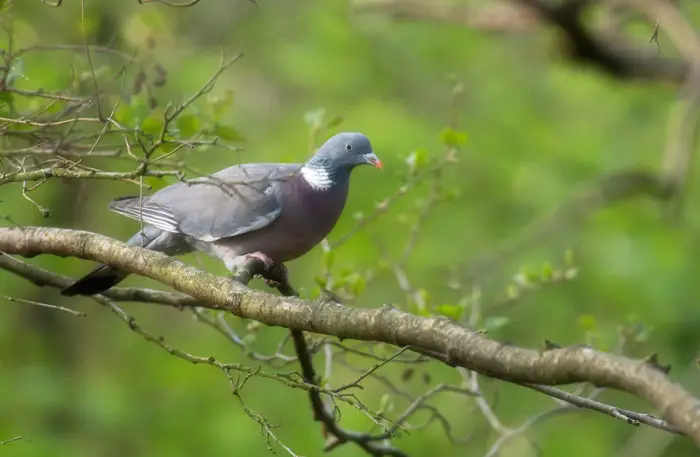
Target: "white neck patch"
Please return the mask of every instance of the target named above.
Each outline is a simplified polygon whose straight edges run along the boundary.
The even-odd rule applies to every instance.
[[[328,190],[334,183],[329,173],[326,169],[319,167],[313,167],[305,166],[301,168],[301,173],[304,178],[314,190]]]

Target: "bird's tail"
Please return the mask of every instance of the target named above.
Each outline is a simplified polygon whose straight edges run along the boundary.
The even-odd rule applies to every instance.
[[[61,294],[66,296],[83,295],[93,295],[101,293],[114,286],[126,278],[130,274],[107,265],[99,265],[86,275],[61,291]]]
[[[121,282],[129,275],[129,273],[107,265],[101,264],[96,267],[86,275],[61,291],[61,294],[66,296],[83,295],[93,295],[101,293]],[[157,244],[162,231],[154,226],[145,226],[142,230],[133,235],[127,242],[128,245],[135,246],[141,246],[148,249],[160,250]]]

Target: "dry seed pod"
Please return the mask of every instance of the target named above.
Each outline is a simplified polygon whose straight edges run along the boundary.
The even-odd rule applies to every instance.
[[[133,88],[133,94],[136,95],[140,93],[146,80],[146,76],[145,72],[141,69],[136,75],[134,79]]]
[[[150,49],[154,49],[155,48],[157,44],[155,38],[154,39],[153,35],[149,35],[146,40],[147,47]]]
[[[157,74],[157,76],[153,79],[152,84],[156,87],[160,87],[164,86],[167,82],[167,71],[159,64],[155,64],[154,68]]]

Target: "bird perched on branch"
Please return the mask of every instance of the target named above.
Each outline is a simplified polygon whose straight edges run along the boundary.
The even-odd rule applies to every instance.
[[[143,222],[143,229],[130,238],[127,244],[165,253],[172,256],[199,251],[220,259],[232,273],[252,259],[260,259],[267,268],[298,258],[308,252],[330,233],[341,215],[348,195],[351,171],[358,165],[369,164],[381,169],[382,163],[373,152],[369,139],[361,133],[344,132],[329,138],[305,164],[264,163],[242,164],[224,169],[210,176],[172,184],[147,197],[123,197],[112,202],[109,207],[112,211]],[[61,291],[62,295],[90,295],[103,292],[126,278],[129,273],[106,265],[100,265],[85,276]]]

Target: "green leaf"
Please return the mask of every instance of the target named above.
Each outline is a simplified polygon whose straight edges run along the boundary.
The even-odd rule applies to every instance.
[[[579,325],[586,331],[593,331],[596,327],[596,321],[594,317],[590,315],[581,315],[583,316],[579,316],[578,321]]]
[[[453,201],[458,198],[461,194],[461,191],[458,189],[453,189],[448,191],[444,194],[443,198],[445,202],[449,202]]]
[[[325,270],[330,270],[333,264],[335,257],[335,252],[331,250],[328,250],[323,252],[322,261],[323,266]]]
[[[133,106],[127,103],[123,102],[117,106],[114,115],[114,119],[121,125],[128,127],[133,127],[135,124],[134,111]]]
[[[319,109],[307,111],[303,116],[304,122],[313,128],[318,128],[323,124],[323,120],[326,112],[324,108],[319,108]]]
[[[541,275],[542,280],[543,280],[547,281],[552,279],[554,275],[554,270],[553,266],[549,263],[545,263],[542,268]]]
[[[411,172],[418,170],[425,167],[429,163],[428,154],[425,149],[419,149],[414,151],[407,157],[406,162]]]
[[[391,396],[387,393],[386,393],[381,396],[379,404],[379,412],[382,413],[390,412],[393,408],[393,405],[391,400]]]
[[[214,134],[219,137],[225,140],[232,141],[243,141],[244,139],[242,135],[240,135],[238,131],[232,127],[219,124],[214,126]]]
[[[504,327],[510,323],[510,319],[506,316],[489,316],[484,319],[483,324],[484,328],[490,331],[496,330],[500,328]]]
[[[326,125],[326,128],[331,129],[339,125],[344,121],[343,117],[338,115],[330,119]]]
[[[12,113],[14,104],[14,95],[10,92],[0,92],[0,108],[2,108],[2,112]]]
[[[359,296],[364,290],[366,286],[366,281],[364,277],[358,273],[347,278],[348,284],[348,288],[349,292],[353,294],[353,296]]]
[[[428,309],[424,308],[420,308],[419,309],[417,305],[414,305],[414,313],[418,315],[418,316],[427,317],[433,317]]]
[[[229,108],[233,106],[234,100],[234,93],[231,89],[225,92],[224,97],[218,96],[214,96],[209,99],[213,117],[216,121],[220,120],[223,115]]]
[[[567,249],[564,256],[565,258],[565,264],[570,267],[575,265],[574,264],[574,254],[573,250],[569,249]]]
[[[408,367],[402,372],[401,377],[402,381],[408,382],[413,376],[416,370],[412,367]]]
[[[141,122],[140,128],[144,133],[155,136],[160,135],[164,125],[164,120],[162,116],[154,114],[154,115],[149,116]]]
[[[143,183],[147,185],[154,191],[156,191],[168,186],[169,184],[165,179],[151,176],[143,177]]]
[[[443,304],[436,307],[435,310],[440,314],[456,321],[460,320],[465,309],[462,306],[456,305]]]
[[[431,298],[429,292],[425,289],[420,289],[416,292],[421,298],[422,303],[426,304],[426,305],[430,302]]]
[[[458,147],[462,145],[468,140],[467,133],[456,131],[448,127],[443,129],[440,135],[441,142],[447,146],[452,147]]]
[[[576,268],[570,268],[564,271],[564,277],[569,280],[573,279],[574,278],[578,275],[578,269]]]
[[[177,119],[177,126],[180,132],[181,138],[188,138],[194,136],[200,129],[200,122],[198,117],[193,114],[182,114]]]
[[[506,295],[508,299],[513,300],[517,298],[520,294],[520,289],[514,284],[508,284],[507,288],[506,289]]]
[[[24,71],[23,64],[23,59],[13,59],[9,70],[6,78],[5,78],[7,86],[12,86],[14,82],[17,78],[25,78],[23,72]]]

